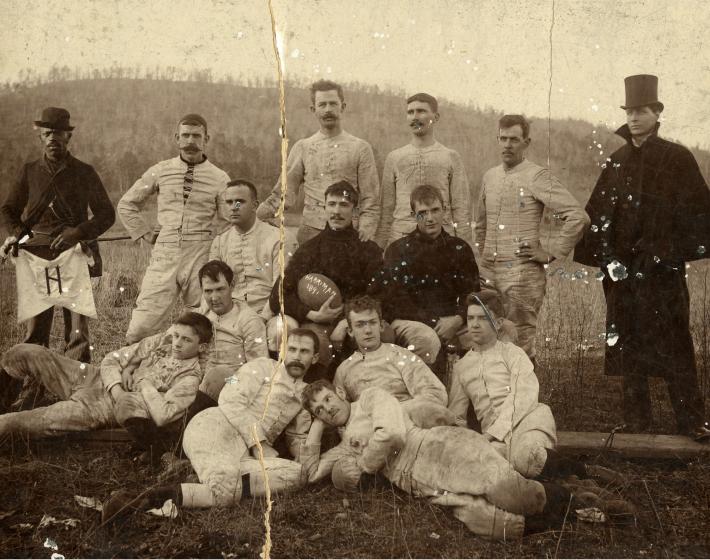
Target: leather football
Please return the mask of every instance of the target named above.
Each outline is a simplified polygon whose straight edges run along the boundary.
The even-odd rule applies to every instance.
[[[342,304],[342,299],[340,291],[334,282],[324,275],[316,273],[308,273],[300,279],[297,289],[297,293],[300,301],[314,311],[318,310],[326,300],[334,294],[336,295],[331,304],[332,309],[338,307]]]

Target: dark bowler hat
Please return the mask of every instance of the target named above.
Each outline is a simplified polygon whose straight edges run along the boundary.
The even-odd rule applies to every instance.
[[[67,131],[71,131],[75,128],[70,125],[70,114],[66,109],[54,107],[47,107],[42,112],[40,120],[34,120],[34,125],[44,128]]]
[[[630,76],[625,78],[625,85],[626,99],[625,104],[620,107],[623,109],[636,108],[651,105],[658,105],[663,112],[664,106],[658,99],[658,77],[654,75],[641,74]]]

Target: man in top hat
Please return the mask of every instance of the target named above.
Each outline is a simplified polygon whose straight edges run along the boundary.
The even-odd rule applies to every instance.
[[[206,120],[198,114],[188,114],[179,120],[175,134],[175,141],[180,152],[178,157],[160,162],[147,170],[139,180],[122,196],[117,207],[120,218],[132,239],[154,244],[150,263],[146,271],[126,335],[127,343],[133,343],[164,329],[168,324],[172,306],[178,295],[182,295],[183,303],[194,310],[199,307],[201,295],[198,271],[207,261],[212,238],[226,227],[225,213],[220,212],[224,203],[221,195],[229,180],[227,173],[212,164],[204,153],[209,137]],[[146,201],[153,196],[157,196],[159,233],[155,233],[147,221],[143,212]]]
[[[425,93],[417,93],[406,100],[406,118],[412,134],[410,143],[391,152],[386,157],[382,179],[382,209],[377,241],[384,247],[414,231],[418,225],[410,206],[410,195],[415,188],[421,185],[431,185],[441,192],[445,205],[444,229],[448,234],[462,239],[472,246],[472,220],[470,208],[470,192],[465,171],[460,154],[438,142],[435,137],[435,128],[440,117],[437,98]]]
[[[293,204],[302,184],[305,197],[302,220],[297,235],[297,241],[300,246],[323,231],[327,222],[327,213],[325,203],[325,192],[330,185],[340,181],[347,181],[357,190],[359,203],[354,223],[361,241],[373,239],[380,216],[380,200],[379,183],[373,151],[369,143],[346,132],[342,127],[342,116],[346,108],[342,86],[329,80],[319,80],[310,87],[311,104],[310,109],[319,122],[319,130],[311,136],[295,143],[288,156],[287,169],[286,209]],[[282,190],[280,178],[272,192],[259,206],[257,213],[259,220],[272,221],[279,208]]]
[[[48,107],[43,110],[40,119],[34,121],[43,150],[41,158],[25,164],[21,169],[18,180],[12,185],[0,210],[0,216],[9,233],[0,250],[4,257],[12,246],[21,241],[24,250],[43,260],[52,261],[82,242],[94,240],[111,227],[115,219],[114,209],[100,178],[93,167],[75,158],[67,149],[74,128],[70,123],[70,113],[64,108]],[[65,345],[64,353],[69,358],[85,362],[91,362],[88,323],[88,317],[65,308],[63,308]],[[54,310],[51,306],[27,320],[27,333],[23,342],[48,346]],[[54,281],[56,272],[51,279],[47,274],[47,285]],[[94,269],[92,276],[100,276],[100,270]],[[92,217],[87,216],[90,208]]]
[[[709,440],[710,432],[698,383],[693,344],[689,326],[689,296],[685,278],[687,261],[705,258],[710,244],[710,192],[693,156],[687,148],[658,137],[659,117],[664,108],[657,95],[658,77],[650,75],[636,75],[625,78],[626,102],[621,108],[626,111],[627,124],[616,131],[627,143],[608,158],[586,207],[592,222],[575,251],[575,261],[602,268],[607,310],[605,373],[609,375],[623,375],[623,397],[624,419],[631,430],[645,431],[652,421],[648,376],[661,376],[666,380],[671,403],[676,414],[678,432],[700,440]]]

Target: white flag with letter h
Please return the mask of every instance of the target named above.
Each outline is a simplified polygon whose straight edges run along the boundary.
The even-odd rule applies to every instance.
[[[18,323],[23,322],[56,305],[64,307],[74,312],[93,318],[97,317],[87,263],[88,259],[78,243],[76,246],[63,252],[54,260],[46,260],[24,250],[20,250],[18,256],[12,259],[16,268],[17,297],[18,305]]]

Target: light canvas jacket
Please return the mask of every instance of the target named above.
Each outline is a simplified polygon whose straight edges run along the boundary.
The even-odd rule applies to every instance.
[[[160,230],[157,243],[172,243],[184,240],[192,241],[211,240],[215,234],[222,231],[226,225],[222,208],[224,204],[221,194],[229,180],[228,175],[206,159],[194,166],[194,173],[191,193],[185,202],[183,195],[183,191],[188,164],[178,156],[158,163],[147,170],[142,176],[122,197],[117,206],[118,212],[122,222],[132,239],[137,240],[152,230],[146,218],[144,211],[145,204],[152,196],[157,195],[157,219]]]
[[[416,228],[416,222],[411,212],[410,199],[411,192],[419,185],[430,185],[440,190],[446,207],[444,229],[450,234],[465,240],[468,244],[472,245],[472,218],[470,210],[470,193],[465,171],[460,155],[455,151],[435,141],[433,145],[423,148],[417,148],[408,144],[389,153],[385,161],[382,180],[382,216],[378,233],[378,242],[386,244],[410,233]]]
[[[526,241],[534,248],[541,239],[541,222],[545,206],[564,222],[562,229],[554,243],[550,244],[549,251],[555,258],[563,258],[573,249],[590,222],[587,214],[574,197],[549,170],[526,159],[507,171],[502,164],[487,171],[483,177],[475,224],[476,244],[484,262],[489,265],[495,262],[528,262],[526,258],[515,254],[521,243]]]
[[[374,237],[380,214],[380,198],[379,181],[373,152],[369,143],[344,131],[338,135],[330,138],[319,131],[311,136],[295,143],[288,156],[287,165],[287,179],[286,208],[294,205],[299,190],[303,184],[305,197],[302,224],[318,229],[323,230],[327,221],[325,211],[325,192],[328,186],[342,180],[348,181],[359,192],[359,228]],[[260,219],[267,220],[274,216],[280,205],[281,189],[280,178],[270,196],[260,204],[257,215]]]

